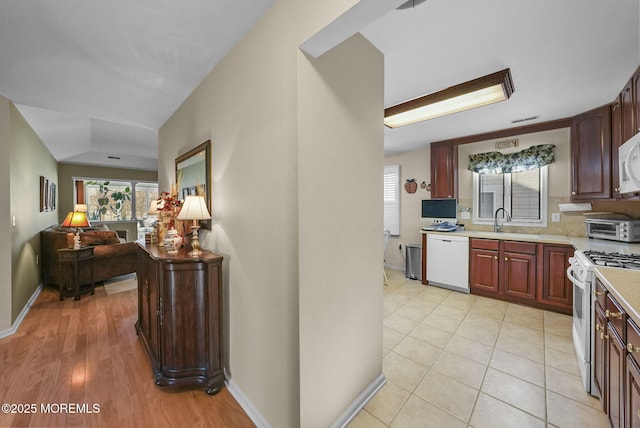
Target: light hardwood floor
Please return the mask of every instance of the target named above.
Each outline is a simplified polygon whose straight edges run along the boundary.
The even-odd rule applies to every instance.
[[[0,427],[52,427],[85,426],[108,427],[250,427],[255,426],[226,389],[211,397],[198,388],[161,388],[154,384],[150,362],[135,332],[134,325],[137,319],[137,292],[133,290],[111,295],[106,294],[103,287],[98,287],[94,296],[86,295],[78,302],[69,297],[60,303],[56,290],[44,288],[15,334],[0,340],[0,403],[12,403],[18,405],[35,405],[36,411],[31,413],[0,413]],[[60,404],[73,403],[99,406],[99,413],[86,413],[56,412]],[[43,412],[42,406],[49,406],[50,412]]]

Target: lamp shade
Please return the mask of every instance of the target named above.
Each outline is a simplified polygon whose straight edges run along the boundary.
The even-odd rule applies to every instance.
[[[177,217],[178,220],[206,220],[211,219],[211,215],[210,215],[205,202],[204,196],[188,195],[185,200],[183,205]]]
[[[86,213],[88,210],[87,205],[85,204],[76,204],[75,203],[73,212],[82,212]]]
[[[85,212],[77,212],[69,212],[62,224],[62,227],[71,227],[75,228],[92,226],[89,221]]]
[[[150,204],[149,209],[147,214],[150,215],[157,215],[158,213],[158,204],[157,200],[153,200]]]

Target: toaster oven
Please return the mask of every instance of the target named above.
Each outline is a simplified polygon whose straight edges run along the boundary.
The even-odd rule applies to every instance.
[[[640,220],[628,219],[596,219],[593,218],[585,220],[586,230],[587,237],[592,238],[604,239],[623,242],[640,242]]]

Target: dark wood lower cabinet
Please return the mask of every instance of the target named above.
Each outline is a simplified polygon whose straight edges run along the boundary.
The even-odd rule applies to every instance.
[[[138,245],[138,286],[139,318],[136,324],[136,330],[151,360],[156,385],[199,385],[209,394],[218,393],[225,383],[224,369],[221,268],[222,257],[209,251],[198,257],[188,257],[184,248],[177,255],[169,256],[162,247]]]
[[[640,329],[600,280],[596,277],[594,294],[595,300],[595,332],[594,381],[600,392],[600,397],[611,427],[615,428],[628,427],[640,428]]]
[[[626,387],[625,391],[626,395],[626,413],[625,418],[627,427],[634,428],[640,427],[640,369],[632,356],[628,356],[626,363]]]
[[[620,428],[624,427],[624,407],[625,403],[623,394],[625,382],[624,383],[625,369],[625,346],[622,339],[616,332],[611,323],[609,323],[607,329],[608,334],[607,347],[607,390],[606,394],[608,417],[612,428]]]
[[[481,294],[486,293],[490,295],[499,293],[498,282],[499,278],[498,274],[499,268],[499,255],[498,251],[475,249],[470,249],[470,289],[476,294]]]
[[[503,266],[502,270],[503,274],[502,287],[503,285],[502,293],[511,300],[516,301],[520,301],[524,303],[535,302],[536,296],[536,285],[537,257],[535,251],[535,244],[525,244],[533,247],[533,254],[504,251],[502,260]]]
[[[572,314],[573,300],[573,287],[566,275],[568,260],[573,254],[573,246],[505,240],[478,238],[470,238],[470,269],[469,273],[470,293],[520,303],[567,314]]]
[[[539,244],[539,253],[540,259],[538,265],[540,282],[537,299],[540,303],[551,306],[556,307],[561,310],[571,309],[573,304],[573,286],[566,273],[569,266],[569,258],[573,256],[574,250],[572,246],[560,245]]]
[[[604,311],[598,303],[595,303],[595,325],[593,341],[594,339],[594,359],[593,363],[594,367],[594,383],[601,400],[601,404],[605,413],[607,412],[606,379],[606,370],[607,366],[606,357],[607,345],[606,338],[608,337],[607,330],[607,322]]]

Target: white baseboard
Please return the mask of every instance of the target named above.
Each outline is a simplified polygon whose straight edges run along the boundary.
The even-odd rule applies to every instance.
[[[347,426],[382,387],[385,385],[386,381],[384,374],[380,374],[356,399],[338,419],[330,426],[333,428],[343,428]]]
[[[43,288],[43,283],[40,283],[16,319],[11,328],[0,332],[0,339],[7,337],[14,334],[17,330],[25,316]]]
[[[258,428],[270,428],[270,424],[266,420],[254,406],[242,391],[232,379],[228,379],[227,382],[227,388],[231,394],[236,400],[245,412],[256,426]]]

